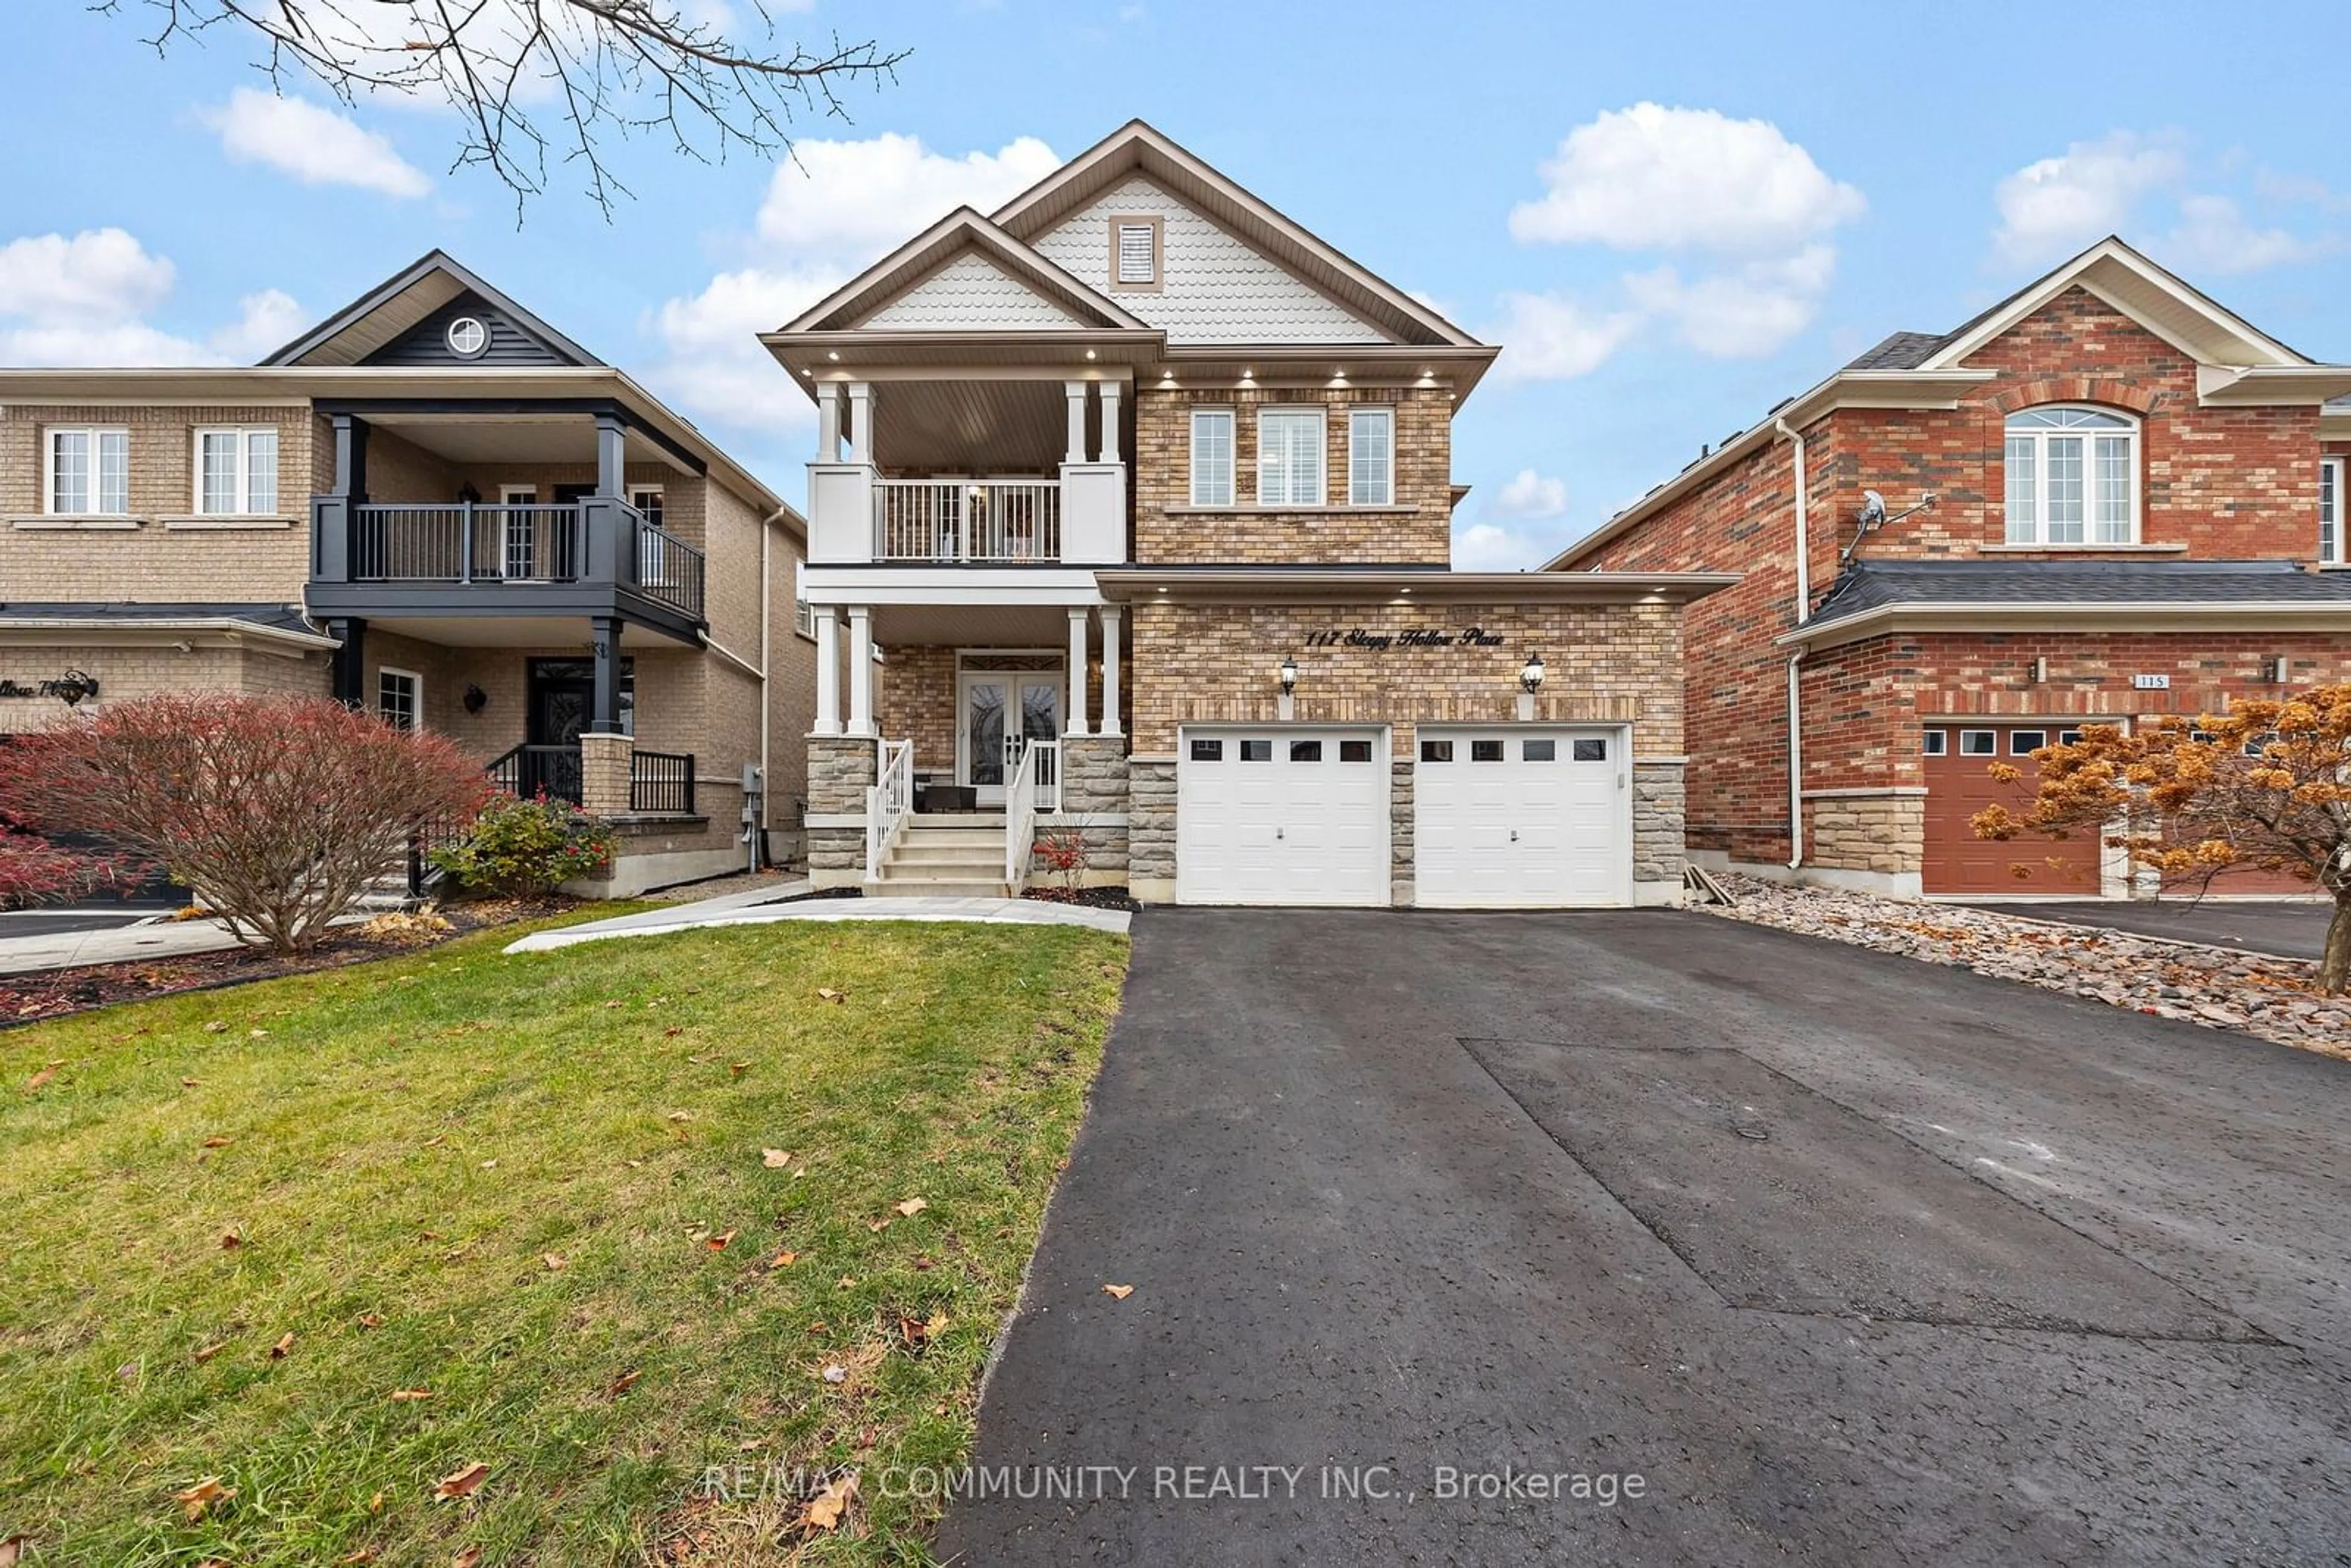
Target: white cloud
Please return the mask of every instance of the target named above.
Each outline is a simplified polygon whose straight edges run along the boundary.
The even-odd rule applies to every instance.
[[[1567,506],[1567,493],[1563,479],[1544,476],[1531,467],[1521,469],[1499,490],[1485,510],[1492,517],[1533,519],[1550,518],[1563,514]]]
[[[1671,266],[1625,278],[1627,296],[1645,313],[1673,321],[1677,337],[1688,347],[1715,359],[1757,358],[1777,350],[1812,322],[1834,273],[1834,251],[1829,245],[1813,245],[1787,258],[1754,263],[1685,283]]]
[[[2237,274],[2313,259],[2331,248],[2323,242],[2305,240],[2280,227],[2256,229],[2247,221],[2236,200],[2219,194],[2191,194],[2179,199],[2179,225],[2150,246],[2167,264],[2187,274]]]
[[[59,234],[20,237],[0,247],[0,312],[35,319],[70,317],[116,321],[136,316],[162,302],[171,292],[176,272],[170,260],[150,255],[134,236],[118,227],[82,231],[70,238]]]
[[[1637,311],[1600,311],[1555,295],[1517,293],[1504,297],[1505,320],[1499,336],[1506,349],[1496,368],[1506,380],[1523,381],[1572,379],[1592,372],[1632,339],[1643,322]]]
[[[1597,243],[1619,248],[1666,249],[1691,247],[1727,253],[1766,254],[1793,248],[1861,214],[1867,204],[1859,190],[1826,176],[1808,152],[1764,120],[1734,120],[1712,110],[1688,110],[1645,102],[1604,114],[1572,131],[1541,170],[1548,188],[1541,199],[1515,205],[1508,218],[1511,235],[1523,242]]]
[[[647,316],[644,326],[662,344],[660,359],[646,371],[647,383],[704,418],[737,428],[782,430],[813,423],[813,405],[789,381],[755,334],[776,329],[959,204],[988,212],[1059,166],[1060,161],[1043,141],[1023,136],[994,152],[953,156],[929,151],[914,137],[886,133],[861,141],[803,141],[774,172],[754,223],[753,265],[718,274],[698,293],[671,298]]]
[[[1457,530],[1452,540],[1452,568],[1461,571],[1492,571],[1526,570],[1536,567],[1557,553],[1557,547],[1547,531],[1509,529],[1491,523],[1479,522]]]
[[[2186,177],[2187,159],[2175,144],[2119,131],[2095,142],[2074,142],[2064,155],[2039,160],[2002,179],[1994,189],[1994,204],[2001,221],[1992,240],[1998,259],[2014,267],[2051,264],[2126,227],[2140,198]]]
[[[136,237],[117,227],[77,234],[23,236],[0,246],[0,364],[48,367],[190,366],[251,359],[293,336],[301,324],[299,308],[289,297],[273,288],[244,298],[237,319],[200,340],[172,333],[145,319],[171,295],[176,272],[170,260],[150,254]]]
[[[252,88],[240,86],[223,107],[201,112],[202,121],[219,134],[225,151],[235,162],[266,165],[311,185],[345,185],[405,199],[423,197],[432,190],[432,180],[403,159],[386,137],[365,130],[342,113],[297,98],[283,98]]]
[[[760,241],[791,248],[790,263],[802,266],[818,259],[862,268],[962,204],[987,213],[1058,167],[1061,162],[1040,139],[1019,137],[993,153],[975,152],[957,157],[931,152],[916,137],[888,133],[860,141],[803,141],[775,170],[754,226]]]

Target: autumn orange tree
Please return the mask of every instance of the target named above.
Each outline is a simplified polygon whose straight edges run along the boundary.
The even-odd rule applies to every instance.
[[[2127,733],[2111,725],[2085,727],[2078,741],[2045,747],[2032,753],[2040,767],[2036,793],[2020,811],[1994,803],[1970,819],[1978,838],[2006,841],[2030,834],[2063,839],[2091,833],[2175,886],[2201,889],[2223,871],[2247,867],[2304,877],[2334,897],[2335,907],[2316,978],[2322,991],[2343,992],[2351,966],[2351,685],[2335,685],[2283,699],[2238,702],[2225,716],[2166,716]],[[2003,783],[2022,780],[2021,769],[1997,762],[1990,771]]]

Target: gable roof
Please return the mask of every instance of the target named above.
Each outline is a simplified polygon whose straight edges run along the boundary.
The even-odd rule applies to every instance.
[[[554,363],[580,367],[602,367],[606,363],[442,251],[435,249],[298,338],[258,361],[263,366],[345,366],[361,363],[458,298],[469,293],[486,302],[544,350]]]
[[[977,251],[1008,275],[1061,308],[1085,326],[1100,329],[1150,333],[1155,330],[968,206],[960,207],[876,263],[769,336],[848,330],[909,289],[933,276],[960,256]]]
[[[1140,173],[1344,308],[1410,346],[1481,348],[1480,343],[1437,312],[1374,274],[1138,118],[1129,122],[998,209],[992,216],[1004,234],[1031,242],[1130,176]]]

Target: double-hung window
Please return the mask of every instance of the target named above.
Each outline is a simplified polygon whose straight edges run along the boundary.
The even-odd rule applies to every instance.
[[[1306,507],[1324,506],[1324,414],[1319,407],[1263,408],[1258,415],[1258,504],[1262,507]]]
[[[272,516],[277,509],[277,429],[273,426],[199,429],[196,433],[196,512],[206,517]]]
[[[2344,458],[2337,457],[2322,460],[2319,474],[2319,559],[2325,564],[2343,564],[2346,559],[2345,519],[2346,468],[2351,466]]]
[[[2064,547],[2131,544],[2137,541],[2138,528],[2138,424],[2127,417],[2100,409],[2043,406],[2011,415],[2005,426],[2005,538],[2011,545]]]
[[[46,435],[46,492],[48,513],[59,516],[119,516],[128,513],[128,432],[126,428],[86,427],[50,427]]]
[[[1228,507],[1235,503],[1234,482],[1234,412],[1228,409],[1196,409],[1191,414],[1190,504],[1196,507]]]
[[[1390,408],[1353,408],[1349,414],[1349,504],[1353,506],[1385,506],[1393,503],[1394,413]]]
[[[386,666],[380,669],[377,705],[379,716],[394,729],[413,733],[422,730],[421,677],[414,673]]]

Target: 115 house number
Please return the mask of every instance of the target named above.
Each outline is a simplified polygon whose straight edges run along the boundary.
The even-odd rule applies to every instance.
[[[2132,684],[2135,689],[2147,690],[2168,690],[2170,685],[2170,677],[2168,674],[2135,674],[2132,678]]]

